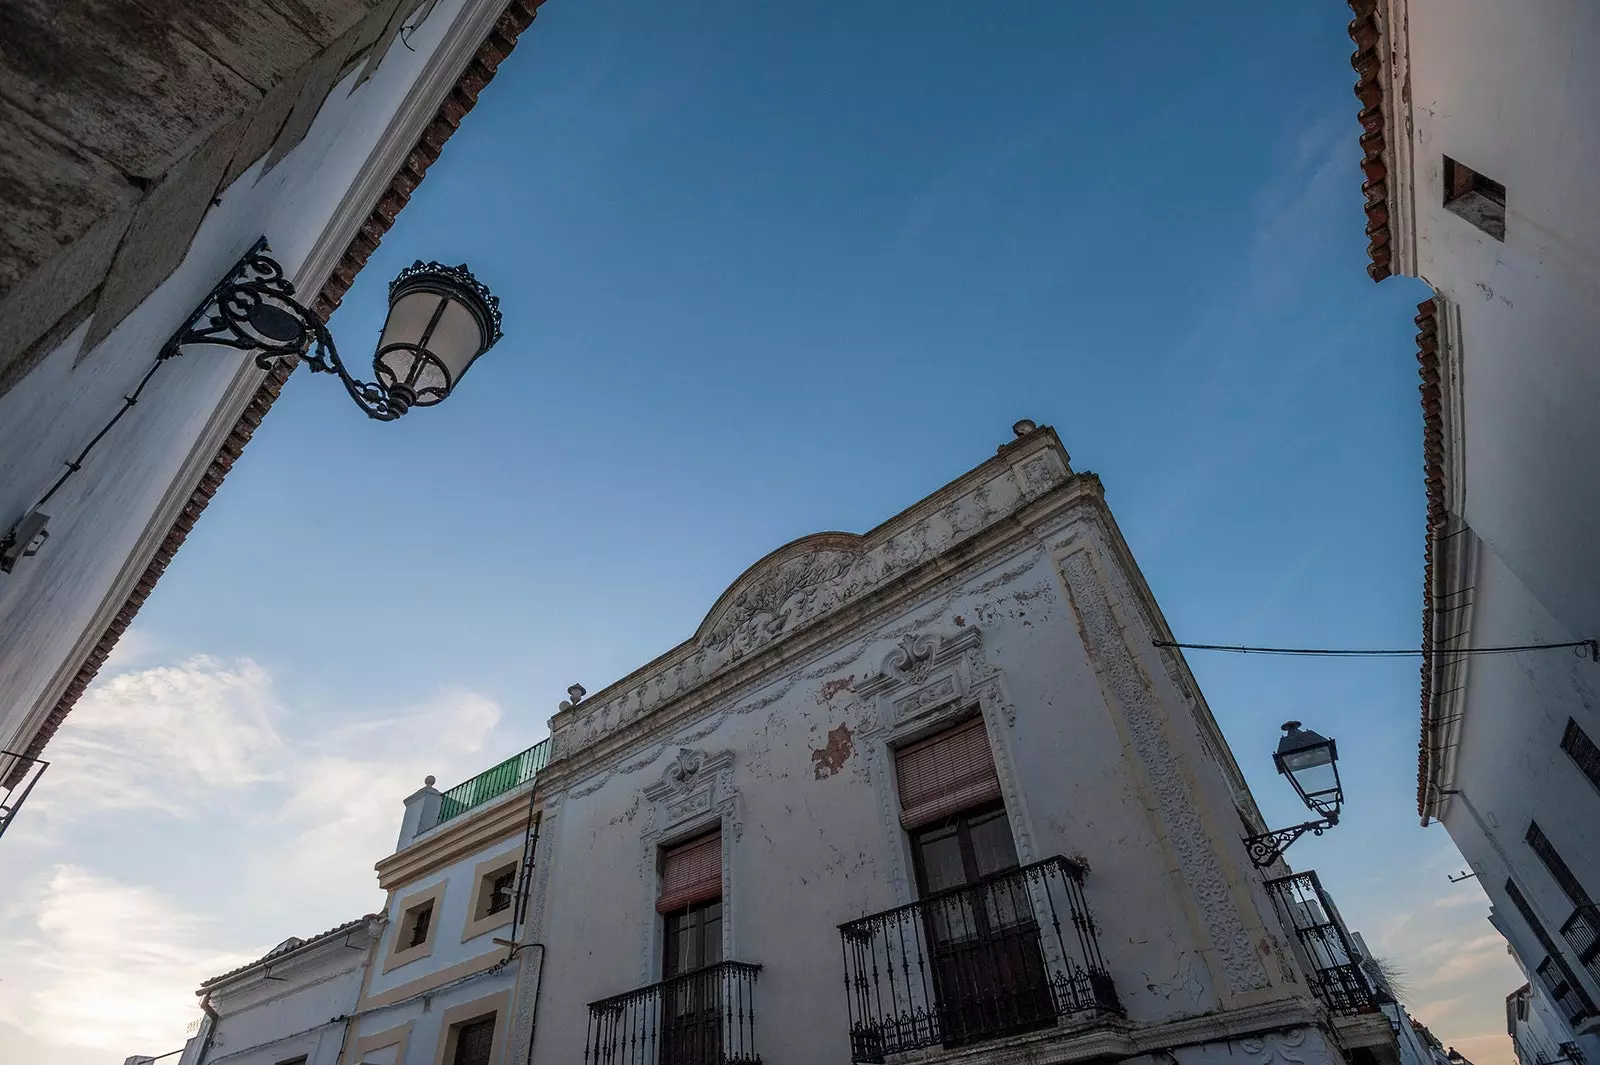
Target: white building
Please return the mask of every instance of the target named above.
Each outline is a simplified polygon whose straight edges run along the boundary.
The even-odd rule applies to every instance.
[[[1506,1005],[1507,1033],[1511,1037],[1518,1065],[1582,1065],[1584,1058],[1570,1038],[1569,1026],[1552,1003],[1542,986],[1531,981],[1507,996]]]
[[[591,697],[574,684],[545,741],[442,793],[428,783],[408,798],[395,852],[376,864],[388,900],[356,986],[340,984],[343,1062],[367,1065],[723,1065],[865,1061],[1066,1062],[1120,1057],[1154,1065],[1400,1064],[1399,1049],[1355,944],[1315,874],[1253,867],[1241,837],[1262,827],[1250,793],[1180,654],[1153,644],[1170,636],[1091,474],[1074,472],[1054,431],[1024,422],[998,455],[869,533],[806,536],[757,562],[722,595],[690,640]],[[310,1018],[282,1014],[229,1046],[242,1056],[308,1038]]]
[[[1600,376],[1594,341],[1600,326],[1600,206],[1589,190],[1600,130],[1600,8],[1570,0],[1511,5],[1484,0],[1352,0],[1372,265],[1375,280],[1396,273],[1423,279],[1435,291],[1418,312],[1428,506],[1418,813],[1443,822],[1494,903],[1494,921],[1590,1055],[1600,1051],[1600,725],[1600,672],[1592,641],[1600,636],[1600,570],[1591,557],[1600,537]],[[1504,654],[1462,654],[1463,650],[1572,643],[1579,647]]]
[[[204,1015],[176,1061],[180,1065],[338,1065],[373,945],[385,927],[379,915],[367,915],[307,939],[289,938],[257,960],[206,981],[199,990]],[[128,1065],[137,1065],[160,1058],[130,1057]]]
[[[1105,503],[1097,477],[1074,472],[1054,432],[1023,421],[997,456],[865,535],[823,533],[790,543],[755,564],[723,594],[688,641],[553,718],[551,762],[540,778],[537,854],[510,1045],[540,1063],[951,1061],[1323,1062],[1396,1060],[1392,1033],[1354,959],[1337,914],[1311,875],[1263,879],[1240,838],[1260,821],[1245,783],[1181,656],[1152,642],[1171,638]]]
[[[0,509],[0,752],[0,830],[37,775],[45,745],[141,606],[282,387],[290,362],[263,373],[244,352],[212,346],[163,362],[137,394],[163,346],[253,245],[263,237],[302,301],[324,317],[330,314],[538,7],[539,0],[303,0],[288,5],[219,5],[191,0],[156,6],[66,0],[14,6],[12,30],[28,33],[29,55],[112,55],[111,61],[10,69],[0,117],[12,146],[0,163]],[[42,507],[39,502],[114,417],[127,411]],[[36,511],[48,516],[44,543],[37,545]]]

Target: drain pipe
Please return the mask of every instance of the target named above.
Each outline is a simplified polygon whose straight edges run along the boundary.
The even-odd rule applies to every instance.
[[[210,1004],[211,991],[207,991],[203,996],[199,1005],[208,1019],[206,1035],[201,1045],[200,1050],[192,1065],[202,1065],[212,1044],[217,1027],[220,1022],[220,1016]]]
[[[532,1065],[534,1042],[536,1031],[539,998],[542,993],[542,972],[545,955],[545,946],[541,943],[531,943],[527,946],[538,948],[538,959],[534,976],[537,982],[535,988],[535,996],[531,1005],[530,1030],[526,1057],[525,1061],[526,1065]]]

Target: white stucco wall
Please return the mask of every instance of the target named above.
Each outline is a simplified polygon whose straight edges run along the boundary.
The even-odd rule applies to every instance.
[[[464,941],[476,901],[482,866],[520,860],[524,840],[519,833],[491,842],[448,865],[392,889],[387,905],[387,928],[372,963],[350,1043],[402,1027],[408,1028],[403,1059],[395,1048],[364,1053],[361,1060],[396,1065],[434,1065],[447,1015],[453,1007],[511,991],[518,971],[515,965],[495,967],[509,952],[493,939],[510,937],[511,912]],[[399,938],[406,933],[404,913],[409,903],[443,887],[434,904],[430,930],[431,950],[427,955],[389,968]],[[434,835],[465,832],[490,806],[436,829]],[[496,1037],[504,1046],[509,1028],[509,1017],[501,1014]],[[526,790],[508,800],[526,809]]]
[[[1409,75],[1389,92],[1409,94],[1411,190],[1390,179],[1415,217],[1415,263],[1400,265],[1434,285],[1459,312],[1459,353],[1464,373],[1464,488],[1450,504],[1541,600],[1571,639],[1600,634],[1600,568],[1592,563],[1592,548],[1600,539],[1600,364],[1594,339],[1600,332],[1600,205],[1592,190],[1600,158],[1600,7],[1577,0],[1508,5],[1490,0],[1393,0],[1387,6],[1407,30],[1398,39],[1409,51]],[[1447,155],[1507,187],[1506,240],[1499,242],[1443,207],[1443,159]]]
[[[375,197],[400,158],[371,162],[380,143],[411,145],[434,109],[415,90],[447,37],[459,48],[462,27],[492,19],[500,6],[477,0],[442,0],[404,46],[391,48],[369,80],[351,92],[357,71],[334,88],[303,141],[263,177],[260,162],[228,187],[205,217],[182,264],[92,352],[79,350],[90,323],[85,323],[0,400],[0,533],[25,514],[90,438],[103,427],[149,367],[160,347],[251,244],[262,234],[308,304],[371,204],[344,202],[360,179],[380,181],[365,195]],[[192,351],[160,368],[140,400],[48,505],[50,539],[39,553],[0,578],[0,748],[25,746],[140,572],[260,379],[244,352],[215,348]],[[447,72],[448,81],[425,90],[436,100],[459,72],[459,65]],[[360,339],[350,338],[350,352],[359,366]],[[404,135],[389,127],[403,113]]]
[[[202,1060],[208,1065],[274,1065],[306,1055],[308,1065],[336,1065],[346,1029],[346,1019],[354,1012],[371,942],[363,925],[347,934],[216,985],[209,1000],[218,1020],[203,1020],[201,1030],[190,1039],[177,1063],[191,1065]]]
[[[1494,904],[1497,920],[1526,969],[1539,965],[1545,953],[1527,929],[1503,888],[1508,877],[1514,880],[1595,1001],[1600,1003],[1600,986],[1581,969],[1559,932],[1574,907],[1524,839],[1530,822],[1535,820],[1575,875],[1586,885],[1600,885],[1600,793],[1559,746],[1569,716],[1595,738],[1600,735],[1600,666],[1565,649],[1506,655],[1477,655],[1470,660],[1452,786],[1462,794],[1446,797],[1440,817]],[[1560,625],[1492,550],[1480,552],[1472,580],[1471,645],[1483,647],[1559,639]]]
[[[1275,918],[1244,855],[1230,781],[1205,750],[1196,716],[1174,683],[1181,670],[1148,643],[1158,621],[1137,598],[1138,576],[1120,563],[1120,536],[1087,500],[1032,538],[950,564],[949,579],[806,654],[790,655],[759,682],[718,699],[668,733],[648,734],[578,775],[562,775],[558,759],[582,753],[561,740],[584,729],[553,722],[558,752],[545,802],[539,859],[546,869],[531,931],[561,975],[540,987],[535,1060],[582,1061],[588,1003],[659,980],[661,924],[654,912],[656,847],[718,821],[723,824],[725,957],[762,966],[756,1003],[758,1050],[771,1063],[848,1060],[848,1025],[838,925],[915,899],[906,834],[900,828],[887,744],[902,728],[871,680],[899,640],[909,634],[956,642],[981,634],[961,686],[971,695],[943,708],[982,705],[1022,863],[1063,854],[1087,865],[1086,892],[1105,959],[1130,1020],[1148,1026],[1305,994]],[[662,834],[665,809],[645,791],[659,783],[681,749],[733,757],[711,800],[712,810]],[[1173,760],[1155,780],[1145,763],[1147,733],[1127,701],[1125,665],[1086,635],[1108,602],[1131,648]],[[1195,838],[1176,839],[1164,789],[1175,786],[1212,842],[1219,893],[1196,894]],[[1239,952],[1226,957],[1215,936],[1230,920],[1241,925]],[[1295,1046],[1312,1058],[1331,1053],[1322,1035],[1306,1029]],[[592,712],[603,722],[592,743],[619,719],[605,708]],[[841,728],[849,730],[849,754],[839,762]],[[1103,575],[1105,583],[1084,587],[1089,572]],[[1210,1060],[1203,1048],[1190,1048],[1188,1058]]]

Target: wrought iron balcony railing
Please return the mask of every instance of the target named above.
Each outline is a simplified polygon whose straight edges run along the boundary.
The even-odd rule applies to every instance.
[[[755,989],[761,966],[738,962],[721,962],[616,996],[591,1003],[584,1061],[588,1065],[761,1065],[755,1042]]]
[[[1053,1026],[1066,1017],[1122,1011],[1098,946],[1095,927],[1082,892],[1083,868],[1064,857],[1054,857],[965,886],[931,895],[910,904],[841,925],[852,1062],[881,1063],[891,1054],[933,1046],[959,1046]]]
[[[1561,928],[1561,934],[1571,946],[1580,963],[1594,980],[1600,983],[1600,907],[1591,902],[1577,907]]]
[[[34,786],[50,763],[8,750],[0,750],[0,801],[0,836],[14,819]]]
[[[547,739],[443,793],[437,823],[441,824],[477,806],[487,802],[535,778],[549,761],[550,741]]]
[[[1332,1012],[1343,1016],[1379,1011],[1379,998],[1367,976],[1362,970],[1343,923],[1314,870],[1266,881],[1266,885],[1282,918],[1294,931],[1310,963],[1308,977],[1313,991]]]
[[[1563,959],[1555,955],[1549,955],[1535,968],[1535,974],[1546,989],[1551,1000],[1563,1017],[1571,1024],[1579,1024],[1591,1015],[1591,1007],[1586,994]]]

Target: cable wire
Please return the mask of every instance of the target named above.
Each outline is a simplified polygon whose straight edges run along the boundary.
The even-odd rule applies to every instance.
[[[1203,644],[1157,640],[1152,643],[1157,647],[1250,654],[1309,657],[1399,657],[1420,656],[1424,654],[1424,649],[1360,649],[1298,648]],[[1600,662],[1600,641],[1587,639],[1571,642],[1473,648],[1435,649],[1435,653],[1459,655],[1497,654],[1556,649],[1580,649],[1579,658],[1585,650],[1592,661]]]

